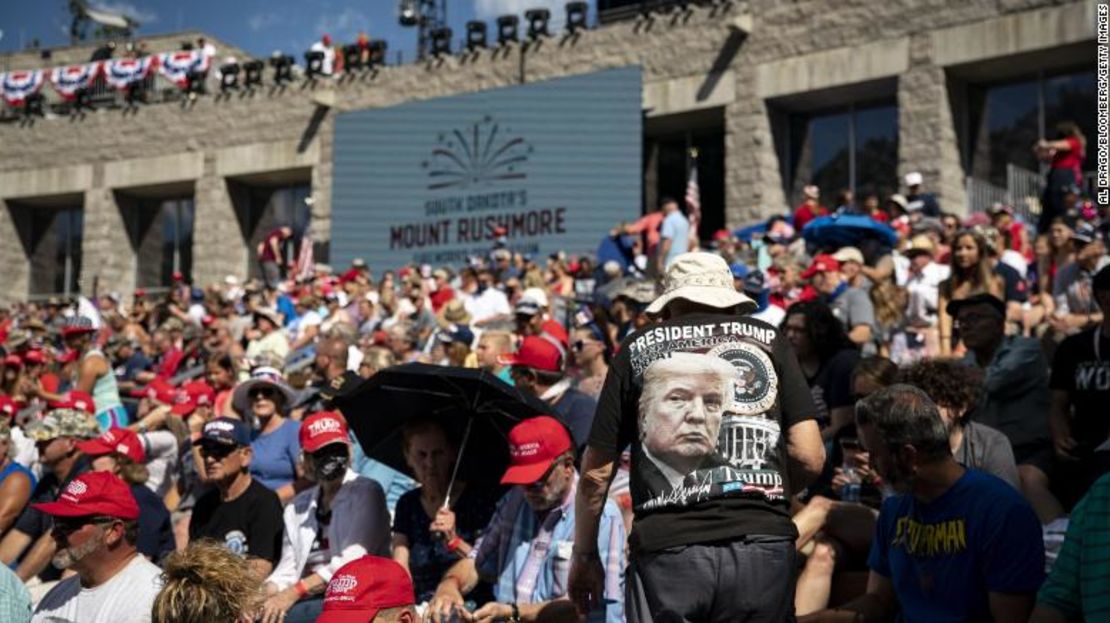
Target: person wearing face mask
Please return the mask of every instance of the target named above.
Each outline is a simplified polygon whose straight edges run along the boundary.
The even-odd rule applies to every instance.
[[[321,614],[326,585],[339,567],[366,555],[389,556],[390,520],[383,491],[376,481],[360,476],[350,469],[351,453],[347,424],[339,413],[325,410],[304,419],[299,436],[304,455],[305,474],[317,484],[298,494],[284,510],[284,535],[280,560],[264,584],[264,589],[269,596],[262,607],[261,618],[262,623],[311,623]]]

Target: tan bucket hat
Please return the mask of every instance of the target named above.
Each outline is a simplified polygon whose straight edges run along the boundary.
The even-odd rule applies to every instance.
[[[736,290],[732,274],[728,265],[723,258],[715,254],[703,252],[692,252],[679,255],[667,268],[664,278],[664,293],[654,300],[646,309],[648,315],[659,315],[670,302],[677,299],[683,299],[698,304],[716,308],[725,309],[740,305],[744,307],[741,313],[748,313],[755,310],[756,304],[753,300]]]

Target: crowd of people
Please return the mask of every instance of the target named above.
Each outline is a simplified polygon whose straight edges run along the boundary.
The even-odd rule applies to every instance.
[[[1106,239],[1110,216],[1067,200],[1041,227],[1020,220],[1007,205],[964,218],[945,210],[911,173],[906,194],[856,201],[846,192],[831,211],[812,187],[794,213],[739,232],[721,230],[702,246],[677,201],[665,199],[657,212],[615,227],[605,243],[616,255],[534,257],[515,252],[501,231],[487,253],[461,267],[413,265],[375,272],[360,259],[339,270],[288,271],[293,230],[279,227],[258,246],[259,279],[193,285],[180,273],[163,297],[142,291],[14,304],[1,310],[0,451],[0,618],[6,621],[670,621],[890,621],[1056,621],[1110,617],[1107,577],[1110,425],[1104,403],[1110,388],[1110,261]],[[455,477],[465,440],[433,413],[412,413],[399,435],[405,466],[380,461],[350,423],[380,414],[342,409],[339,399],[385,369],[412,362],[482,370],[549,411],[515,424],[504,440],[510,464],[487,485]],[[838,212],[870,218],[890,235],[857,232],[847,243],[804,236],[809,221]]]

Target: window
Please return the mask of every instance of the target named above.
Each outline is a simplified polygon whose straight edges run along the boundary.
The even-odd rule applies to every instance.
[[[295,244],[287,246],[288,253],[295,254],[299,249],[300,241],[308,230],[311,219],[311,209],[306,201],[311,195],[311,186],[307,184],[274,188],[250,187],[246,218],[247,228],[249,232],[250,263],[248,273],[253,277],[261,277],[261,270],[256,259],[258,246],[274,229],[287,225],[293,229],[293,239]],[[292,255],[285,260],[292,260],[296,257]]]
[[[79,280],[81,269],[81,251],[83,227],[83,211],[79,208],[51,208],[29,207],[28,212],[30,217],[32,248],[30,258],[30,293],[34,295],[73,294],[79,291]]]
[[[1091,70],[1058,74],[1043,74],[1001,84],[973,86],[969,88],[969,113],[971,136],[965,161],[972,176],[1000,187],[1007,187],[1007,164],[1031,171],[1041,168],[1032,151],[1033,144],[1041,137],[1056,138],[1055,126],[1058,122],[1068,120],[1076,122],[1090,142],[1096,134],[1095,123],[1097,98],[1095,72]],[[1094,168],[1089,151],[1085,169]]]
[[[153,288],[171,286],[173,273],[181,272],[187,282],[191,282],[193,235],[195,207],[193,198],[140,200],[132,209],[133,218],[129,220],[132,228],[132,243],[136,251],[136,287]]]
[[[822,204],[834,207],[839,190],[850,189],[858,196],[869,193],[887,195],[897,191],[898,135],[898,108],[894,103],[853,104],[844,108],[805,114],[790,114],[787,127],[787,135],[782,143],[788,148],[780,155],[786,192],[792,204],[799,203],[804,185],[814,184],[820,187]]]

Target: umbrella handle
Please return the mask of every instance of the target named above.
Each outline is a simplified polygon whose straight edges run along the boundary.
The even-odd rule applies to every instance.
[[[468,441],[474,419],[474,417],[469,417],[467,425],[460,446],[456,461],[448,487],[442,509],[449,509],[452,489],[457,476]]]

